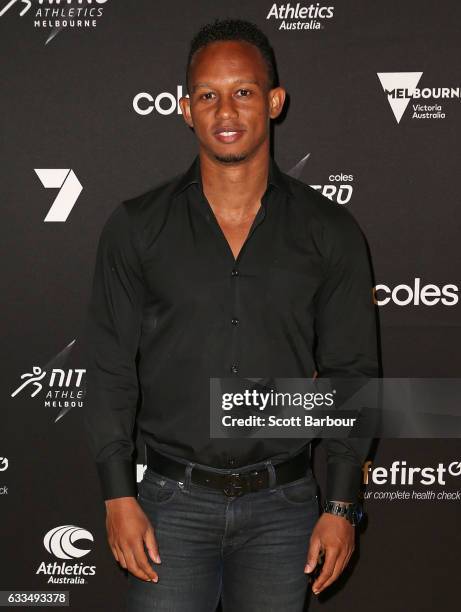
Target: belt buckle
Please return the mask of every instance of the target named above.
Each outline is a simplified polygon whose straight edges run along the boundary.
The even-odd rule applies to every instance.
[[[229,497],[234,496],[240,496],[245,493],[244,488],[242,485],[243,475],[239,473],[234,473],[225,476],[225,485],[223,489],[224,494]]]

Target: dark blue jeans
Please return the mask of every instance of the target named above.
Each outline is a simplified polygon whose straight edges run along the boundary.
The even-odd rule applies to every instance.
[[[194,463],[187,465],[184,483],[164,477],[147,467],[139,489],[138,502],[152,523],[157,540],[162,563],[158,565],[149,559],[159,578],[158,583],[144,581],[128,573],[127,612],[214,612],[221,597],[223,612],[303,612],[309,578],[304,572],[310,536],[319,515],[316,481],[310,468],[305,477],[285,485],[276,485],[273,464],[265,462],[269,469],[271,486],[267,489],[237,497],[227,497],[220,491],[210,489],[190,483],[190,473]],[[264,465],[260,463],[249,466],[253,469]]]

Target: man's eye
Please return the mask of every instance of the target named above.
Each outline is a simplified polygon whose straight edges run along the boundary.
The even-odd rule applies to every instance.
[[[211,92],[208,92],[204,94],[200,97],[207,100],[211,99],[211,96],[215,95]]]
[[[244,95],[241,97],[248,97],[250,94],[251,93],[250,90],[246,89],[239,89],[238,92]]]

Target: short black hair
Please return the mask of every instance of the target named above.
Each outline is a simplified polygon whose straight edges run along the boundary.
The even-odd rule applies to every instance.
[[[274,89],[278,84],[278,80],[275,56],[272,48],[266,35],[253,23],[245,20],[237,19],[228,19],[224,20],[216,19],[213,23],[204,24],[194,37],[191,42],[186,69],[186,83],[189,94],[189,77],[190,65],[193,57],[198,50],[214,42],[234,40],[247,42],[258,48],[265,62],[267,67],[269,87]]]

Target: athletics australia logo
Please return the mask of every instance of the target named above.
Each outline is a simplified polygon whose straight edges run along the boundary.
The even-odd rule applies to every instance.
[[[25,16],[35,4],[34,24],[34,28],[45,29],[51,30],[45,43],[48,44],[58,33],[64,29],[90,29],[96,27],[98,19],[103,15],[103,6],[92,6],[93,0],[8,0],[0,10],[0,17],[2,17],[14,7],[15,5],[20,17]],[[109,0],[94,0],[95,5],[102,5]]]
[[[305,5],[299,2],[293,4],[289,3],[283,4],[273,3],[266,16],[266,20],[273,20],[278,26],[278,30],[320,30],[324,28],[324,21],[333,19],[335,7],[322,5],[318,2]]]
[[[93,542],[94,540],[92,534],[87,530],[74,525],[63,525],[52,529],[45,534],[43,542],[46,549],[49,553],[60,559],[71,559],[80,558],[90,553],[90,549],[80,549],[75,547],[74,543],[83,539]]]
[[[86,577],[96,575],[96,565],[86,565],[82,562],[74,562],[90,553],[92,549],[86,548],[78,548],[74,544],[82,540],[86,540],[90,542],[94,542],[93,535],[87,530],[74,525],[61,525],[48,531],[45,535],[43,541],[44,546],[48,553],[61,561],[47,562],[42,561],[36,571],[37,575],[42,576],[47,579],[47,584],[85,584],[88,582]],[[72,563],[66,563],[69,559]]]

